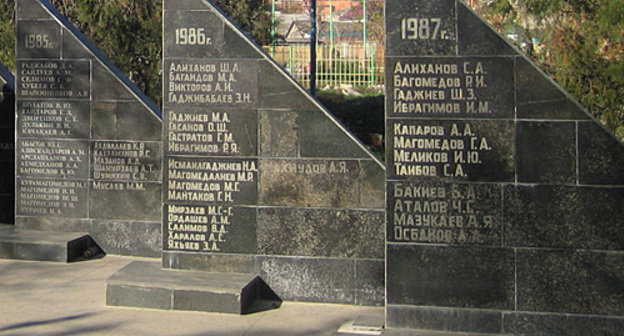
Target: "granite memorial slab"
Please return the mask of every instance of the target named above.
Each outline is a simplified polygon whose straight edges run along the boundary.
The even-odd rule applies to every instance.
[[[568,94],[489,26],[462,1],[386,1],[386,158],[387,162],[386,253],[386,332],[391,335],[414,329],[448,332],[530,335],[619,335],[624,333],[622,301],[624,246],[621,238],[624,230],[621,219],[624,196],[624,146]]]
[[[17,90],[16,175],[15,179],[16,193],[16,227],[20,229],[50,231],[75,231],[88,232],[107,253],[157,257],[161,252],[161,220],[162,168],[161,111],[46,0],[17,0]]]
[[[383,305],[384,168],[382,163],[257,45],[237,27],[209,0],[164,0],[163,84],[164,140],[163,193],[163,268],[218,272],[239,272],[259,274],[281,299],[372,305]],[[504,105],[505,96],[495,101]]]
[[[0,94],[0,173],[2,177],[0,180],[0,210],[0,223],[9,224],[14,224],[15,180],[15,143],[14,139],[15,135],[15,79],[13,75],[4,65],[0,63],[0,84],[2,87]]]

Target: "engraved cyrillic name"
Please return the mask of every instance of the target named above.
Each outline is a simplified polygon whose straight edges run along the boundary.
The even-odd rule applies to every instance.
[[[235,211],[234,207],[228,206],[211,205],[197,206],[175,205],[170,204],[165,207],[166,225],[164,232],[166,245],[166,250],[179,250],[209,252],[217,252],[222,251],[222,246],[227,240],[227,235],[233,222],[232,221]]]
[[[198,160],[169,158],[167,162],[167,201],[180,202],[180,201],[197,203],[212,202],[240,204],[245,202],[245,197],[254,197],[258,173],[257,160]],[[248,193],[242,191],[250,188],[254,189]]]
[[[398,117],[441,117],[482,118],[509,117],[513,116],[513,84],[509,78],[499,74],[500,70],[498,65],[487,59],[430,58],[399,59],[393,62],[391,80],[392,90],[390,110],[389,116]],[[512,68],[511,60],[502,59],[497,61],[510,64],[508,68]],[[497,94],[494,90],[501,91]]]
[[[165,68],[167,72],[166,93],[166,102],[173,104],[209,104],[213,106],[243,106],[252,104],[256,102],[257,96],[251,83],[244,78],[245,74],[257,73],[255,62],[243,61],[209,60],[202,61],[182,60],[166,62]]]
[[[157,180],[159,175],[160,167],[158,163],[158,145],[154,143],[122,141],[96,141],[93,145],[93,180],[123,180],[140,181]]]
[[[35,176],[63,178],[86,178],[87,174],[89,161],[88,156],[88,150],[86,142],[74,141],[36,140],[21,139],[18,144],[19,151],[18,174],[22,176]]]
[[[484,164],[483,158],[484,154],[493,150],[490,139],[479,135],[470,123],[451,122],[447,123],[417,122],[413,123],[395,121],[391,124],[393,135],[391,153],[394,175],[402,177],[419,176],[452,178],[450,177],[469,178],[469,168]]]
[[[17,189],[18,197],[17,212],[22,215],[41,215],[52,216],[75,217],[81,217],[86,215],[86,202],[83,202],[86,196],[86,182],[80,181],[66,180],[29,179],[28,178],[18,179],[18,184],[19,188]]]
[[[90,65],[88,61],[47,61],[23,60],[18,62],[17,66],[18,70],[17,80],[18,84],[17,90],[22,98],[57,98],[90,99],[90,93],[88,86],[81,85],[78,77],[90,74]]]
[[[171,153],[202,155],[235,155],[240,154],[240,148],[233,132],[232,119],[234,116],[227,112],[181,112],[169,111],[167,122],[167,151]]]
[[[18,103],[19,127],[20,135],[24,137],[47,138],[84,138],[88,132],[89,118],[90,112],[88,103],[75,101],[21,101]]]
[[[394,182],[390,184],[388,230],[388,240],[398,242],[440,243],[449,244],[500,244],[500,208],[501,196],[500,187],[490,185],[426,183]]]

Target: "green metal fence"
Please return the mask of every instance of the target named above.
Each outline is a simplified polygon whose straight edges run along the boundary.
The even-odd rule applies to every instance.
[[[321,88],[328,86],[334,87],[344,84],[365,87],[384,84],[384,50],[375,44],[350,44],[335,44],[333,49],[326,45],[317,45],[316,74],[316,87]],[[265,47],[268,53],[273,55],[274,59],[281,65],[298,81],[306,88],[310,88],[310,45],[291,45],[289,46],[276,46],[272,51],[270,46]]]

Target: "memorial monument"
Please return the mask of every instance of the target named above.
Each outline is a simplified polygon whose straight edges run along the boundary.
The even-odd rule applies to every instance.
[[[326,110],[209,1],[199,0],[164,0],[163,93],[164,184],[163,191],[163,252],[162,267],[170,270],[160,274],[171,275],[171,269],[259,275],[280,298],[286,300],[344,303],[362,305],[382,305],[384,297],[384,165],[377,159]],[[145,306],[162,307],[155,298],[161,288],[169,288],[164,297],[176,297],[168,283],[146,285],[138,279],[132,283],[132,274],[145,265],[131,266],[109,280],[109,304],[132,305],[125,297],[141,296]],[[218,308],[194,307],[199,311]]]
[[[15,81],[13,74],[2,64],[0,64],[0,85],[3,89],[0,93],[0,177],[0,208],[0,223],[7,224],[14,224],[14,200],[15,194],[14,189],[14,182],[15,154],[14,150],[15,99],[14,89]]]
[[[451,332],[494,333],[538,335],[621,335],[624,331],[624,234],[624,147],[573,99],[525,57],[488,26],[464,2],[453,0],[386,1],[386,153],[387,163],[386,332],[402,329],[421,329]]]
[[[161,256],[161,203],[162,183],[161,122],[159,109],[133,84],[122,74],[73,26],[47,0],[17,0],[17,73],[16,200],[16,228],[29,230],[88,232],[107,253],[142,256]]]

